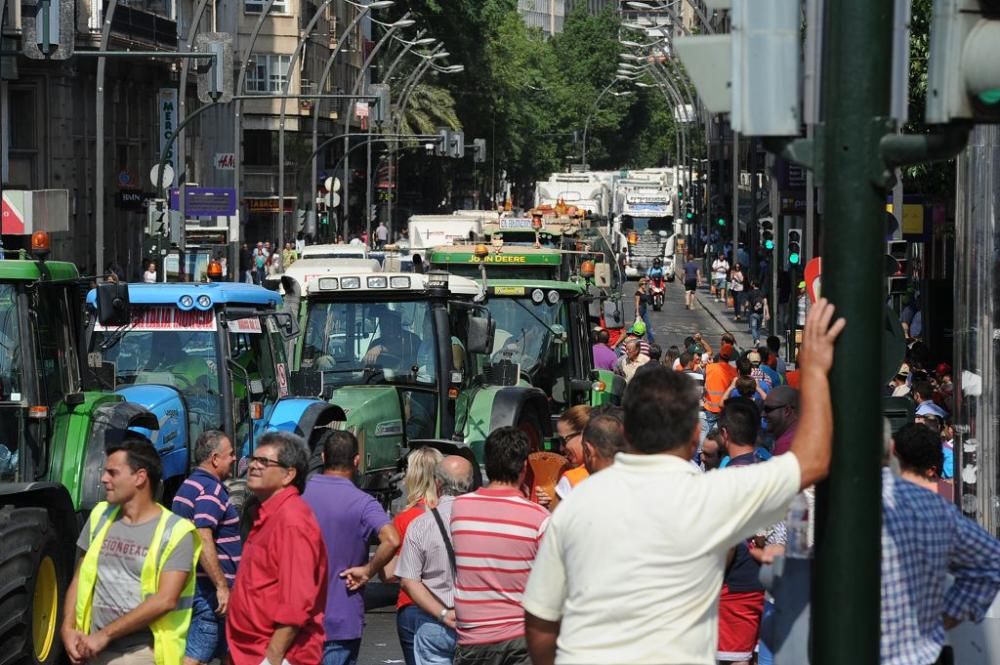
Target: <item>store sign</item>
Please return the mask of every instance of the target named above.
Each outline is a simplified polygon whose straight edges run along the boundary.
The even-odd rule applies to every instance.
[[[160,88],[159,93],[159,154],[163,154],[163,150],[167,149],[166,163],[170,164],[176,170],[175,155],[173,141],[174,132],[178,122],[177,114],[178,110],[178,91],[173,88]]]
[[[277,213],[281,211],[279,205],[277,197],[270,197],[266,198],[246,198],[245,202],[249,213]],[[294,212],[295,201],[295,197],[286,197],[284,208],[286,212]]]
[[[230,153],[215,153],[214,162],[216,170],[235,170],[235,153],[228,152]]]

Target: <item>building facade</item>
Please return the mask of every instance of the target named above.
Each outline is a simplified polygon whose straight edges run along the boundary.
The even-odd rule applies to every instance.
[[[267,0],[204,2],[196,0],[119,0],[110,23],[108,51],[164,52],[162,57],[109,57],[105,59],[102,105],[98,106],[98,58],[83,52],[98,50],[108,3],[62,0],[74,4],[73,55],[66,59],[34,59],[21,55],[0,55],[0,186],[4,190],[65,190],[67,215],[52,234],[53,258],[73,261],[89,275],[117,263],[131,280],[139,277],[148,249],[142,241],[147,228],[147,202],[162,195],[150,180],[150,170],[168,149],[177,182],[212,188],[238,189],[237,215],[188,216],[189,240],[209,246],[235,260],[235,245],[242,240],[274,239],[277,234],[277,195],[279,99],[248,99],[242,105],[237,133],[236,103],[221,103],[204,110],[197,94],[197,66],[169,54],[190,49],[187,42],[198,34],[218,32],[233,36],[233,67],[237,73]],[[349,91],[359,71],[370,34],[370,23],[363,19],[344,47],[322,91],[316,87],[341,31],[358,11],[345,3],[318,0],[274,0],[250,52],[243,89],[235,94],[264,96],[282,93],[290,78],[290,95]],[[286,105],[286,199],[287,221],[296,222],[295,211],[315,196],[302,190],[302,171],[309,169],[313,100],[293,98]],[[7,2],[2,25],[2,51],[23,52],[29,23],[23,19],[21,2]],[[333,121],[348,109],[327,99],[320,108],[318,130],[322,139],[336,132]],[[290,67],[299,35],[316,13],[321,11],[296,67]],[[25,246],[28,240],[4,231],[5,248]],[[198,116],[171,142],[181,120],[198,110]],[[240,169],[232,162],[239,139]],[[98,143],[103,151],[102,169],[98,168]],[[185,266],[189,279],[199,276]]]
[[[538,28],[548,37],[562,32],[567,9],[566,8],[567,0],[518,0],[518,10],[524,21],[529,27]]]

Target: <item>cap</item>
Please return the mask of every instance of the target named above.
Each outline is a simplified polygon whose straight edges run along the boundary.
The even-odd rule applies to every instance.
[[[903,376],[905,377],[910,375],[910,369],[909,365],[904,363],[900,367],[897,373],[898,376]]]
[[[806,282],[804,281],[800,281],[798,285],[798,288],[805,288],[806,286]]]
[[[751,351],[747,356],[750,363],[754,365],[759,365],[761,362],[761,358],[759,353],[755,351]]]
[[[640,321],[636,321],[629,330],[628,332],[640,336],[645,335],[646,331],[646,326],[644,322]]]
[[[732,344],[727,343],[722,345],[719,354],[722,359],[727,361],[732,359],[734,352],[734,348]]]

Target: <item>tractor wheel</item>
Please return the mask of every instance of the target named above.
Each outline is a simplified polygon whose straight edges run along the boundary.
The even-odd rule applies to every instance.
[[[529,442],[529,453],[539,452],[545,450],[545,444],[543,431],[534,410],[527,410],[522,415],[517,428],[526,434]]]
[[[0,665],[13,664],[52,665],[60,661],[62,647],[59,631],[63,603],[69,579],[69,572],[65,566],[65,554],[59,550],[59,540],[44,508],[17,508],[6,506],[0,510],[0,618]]]

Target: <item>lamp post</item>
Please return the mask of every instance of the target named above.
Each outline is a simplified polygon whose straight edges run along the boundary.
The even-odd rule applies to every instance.
[[[388,25],[387,31],[375,45],[360,69],[351,94],[358,95],[361,87],[364,82],[367,71],[383,46],[387,41],[398,29],[408,27],[414,24],[408,11],[400,20]],[[343,222],[345,233],[347,229],[349,206],[349,185],[350,161],[349,156],[344,162],[344,179],[342,183],[343,195]],[[344,122],[344,151],[346,155],[349,150],[350,114],[346,112]]]
[[[587,149],[587,145],[589,126],[591,120],[597,111],[601,100],[615,85],[619,83],[621,79],[616,78],[606,86],[596,98],[591,110],[586,119],[584,129],[582,140],[582,164],[586,165]],[[626,91],[615,96],[627,96],[633,93]]]
[[[345,38],[373,8],[375,4],[359,5],[349,0],[343,0],[348,4],[355,7],[359,10],[355,16],[338,37],[337,45],[330,54],[317,85],[317,91],[321,91],[325,87],[331,73],[333,65],[347,40]],[[315,197],[318,187],[318,164],[319,152],[317,148],[319,143],[318,134],[319,117],[321,100],[317,100],[313,107],[312,137],[311,144],[313,157],[311,165],[310,198]]]
[[[278,150],[279,154],[278,176],[279,208],[278,243],[279,248],[284,246],[284,238],[286,226],[284,201],[285,189],[285,135],[287,96],[290,92],[292,80],[300,54],[304,53],[306,40],[308,39],[327,6],[331,4],[334,0],[324,0],[316,9],[311,20],[302,31],[290,60],[288,68],[288,74],[284,83],[283,96],[280,101]],[[390,7],[394,4],[394,0],[376,0],[364,6],[363,14],[371,11]],[[309,196],[310,202],[316,193],[310,192]]]

